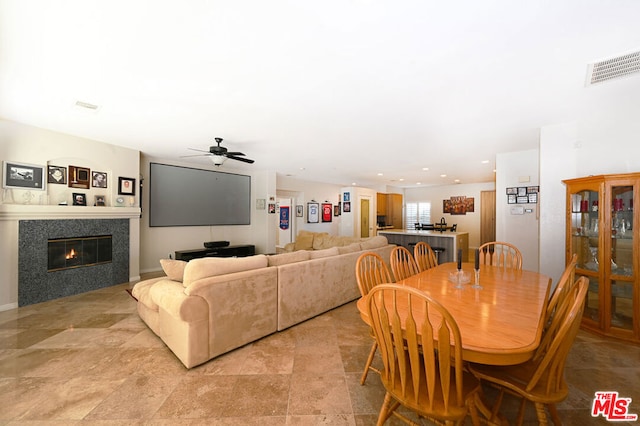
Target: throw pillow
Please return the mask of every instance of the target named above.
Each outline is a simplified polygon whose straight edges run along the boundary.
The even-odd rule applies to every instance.
[[[314,235],[305,233],[305,234],[300,233],[296,238],[294,245],[294,251],[301,250],[312,250],[313,246]]]
[[[181,260],[165,259],[161,259],[160,262],[162,268],[165,273],[170,280],[181,282],[183,281],[184,272],[187,262]]]

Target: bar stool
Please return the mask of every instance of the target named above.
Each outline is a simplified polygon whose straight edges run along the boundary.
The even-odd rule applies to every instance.
[[[433,247],[432,245],[431,249],[435,252],[437,259],[439,265],[440,263],[440,253],[446,252],[444,247]]]

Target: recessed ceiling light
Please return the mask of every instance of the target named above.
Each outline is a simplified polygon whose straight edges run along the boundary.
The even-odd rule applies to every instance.
[[[95,113],[99,110],[99,106],[91,103],[81,101],[77,100],[74,105],[75,109],[87,112],[91,112]]]
[[[416,182],[416,185],[421,185],[421,182]]]
[[[423,171],[427,171],[430,169],[427,167],[423,167],[422,169]]]
[[[383,173],[377,173],[378,176],[383,176]]]
[[[460,179],[455,179],[454,182],[456,183],[460,183]]]
[[[448,176],[446,174],[442,174],[441,173],[440,177],[444,178]]]
[[[488,164],[489,162],[489,160],[482,160],[482,164]]]
[[[400,178],[399,181],[403,182],[405,179],[404,178]]]

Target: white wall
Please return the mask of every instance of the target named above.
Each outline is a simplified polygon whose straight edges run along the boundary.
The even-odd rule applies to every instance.
[[[303,217],[295,217],[295,207],[292,214],[294,238],[300,230],[305,230],[315,232],[327,232],[333,235],[338,235],[339,226],[343,218],[340,216],[333,216],[331,222],[322,222],[320,218],[320,223],[307,223],[307,203],[313,200],[319,203],[325,202],[329,202],[334,205],[338,203],[341,187],[337,185],[308,181],[286,176],[277,176],[277,192],[278,196],[287,197],[292,197],[294,205],[303,205]],[[277,228],[277,220],[273,226]]]
[[[591,175],[640,172],[640,145],[638,141],[640,133],[640,120],[617,110],[615,114],[608,114],[604,111],[599,116],[587,117],[575,122],[546,126],[541,129],[540,150],[541,202],[540,259],[540,271],[556,279],[560,276],[565,266],[565,210],[566,188],[561,180]]]
[[[345,193],[349,194],[350,211],[345,213],[343,208],[341,223],[338,235],[345,236],[361,237],[362,233],[361,226],[361,213],[360,205],[362,199],[369,199],[369,230],[368,235],[371,237],[375,236],[377,199],[377,191],[368,188],[356,187],[353,186],[341,188],[340,197],[344,206]]]
[[[487,183],[469,184],[463,184],[409,188],[405,189],[404,194],[404,203],[411,202],[431,202],[431,217],[433,222],[439,222],[441,217],[445,217],[446,222],[449,224],[457,223],[457,230],[463,232],[469,232],[469,248],[472,249],[478,247],[480,243],[480,195],[482,191],[491,191],[495,189],[495,185],[492,181]],[[465,196],[474,198],[474,212],[463,215],[452,215],[443,213],[443,200],[450,199],[451,196]]]
[[[539,150],[534,150],[499,154],[496,157],[496,240],[507,242],[516,245],[523,255],[523,268],[528,270],[539,271],[539,242],[538,237],[539,231],[538,208],[540,203],[507,204],[506,187],[516,187],[539,186]],[[531,213],[513,214],[514,208],[531,210]],[[542,193],[544,188],[539,188]]]
[[[107,189],[72,189],[65,185],[47,185],[46,191],[32,191],[31,204],[57,204],[64,199],[71,205],[72,192],[86,193],[89,206],[93,204],[95,194],[106,194],[108,204],[117,196],[117,176],[138,179],[140,174],[139,163],[139,151],[42,129],[5,120],[0,120],[0,160],[41,165],[46,168],[47,164],[66,167],[70,165],[80,166],[108,173],[109,182]],[[0,308],[17,303],[17,256],[18,240],[16,220],[0,220]],[[139,279],[139,219],[130,219],[130,279]],[[3,191],[2,203],[22,203],[27,191],[13,189]],[[70,207],[68,209],[98,209],[102,207]],[[138,206],[138,190],[133,205]]]
[[[277,232],[277,215],[268,213],[268,208],[257,210],[256,199],[265,199],[268,205],[270,197],[274,197],[275,202],[276,185],[275,174],[263,171],[250,172],[242,171],[236,172],[251,176],[251,204],[252,208],[250,225],[219,226],[152,227],[148,227],[149,219],[149,191],[143,191],[143,202],[140,238],[141,249],[140,268],[142,273],[161,270],[159,260],[165,258],[177,251],[203,248],[204,242],[222,240],[229,241],[231,245],[252,244],[256,246],[256,253],[271,253],[275,251],[275,243]],[[141,166],[142,174],[145,180],[149,173],[149,164],[153,162],[216,170],[215,166],[200,165],[150,157],[142,154],[141,159]],[[223,171],[234,172],[226,163]]]

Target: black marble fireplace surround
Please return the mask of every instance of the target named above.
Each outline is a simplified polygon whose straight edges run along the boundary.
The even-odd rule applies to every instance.
[[[55,299],[127,282],[129,281],[129,219],[67,219],[63,220],[19,220],[18,287],[18,305],[23,306]],[[84,267],[48,272],[48,241],[52,239],[97,236],[112,235],[112,262]]]

